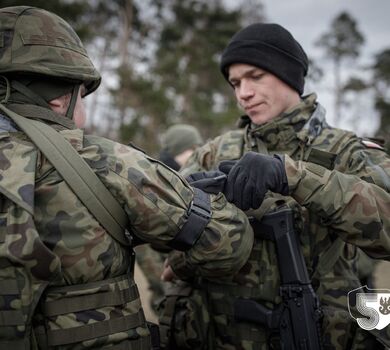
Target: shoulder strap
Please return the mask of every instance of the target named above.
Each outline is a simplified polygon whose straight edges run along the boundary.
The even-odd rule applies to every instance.
[[[333,243],[330,246],[319,258],[316,269],[312,275],[312,279],[315,278],[321,279],[320,278],[330,272],[334,266],[341,255],[346,243],[342,239],[337,237]]]
[[[320,255],[318,263],[316,268],[311,279],[316,278],[320,279],[329,272],[334,266],[341,255],[344,248],[346,244],[341,238],[337,237],[330,246],[324,253]],[[329,153],[325,157],[327,158],[325,164],[319,164],[329,169],[333,169],[333,166],[335,159],[340,152],[345,143],[354,135],[352,132],[343,132],[338,134],[326,150],[325,153]],[[309,155],[309,159],[313,150],[317,150],[319,153],[321,150],[315,148],[311,148]],[[333,163],[330,166],[329,162]],[[315,157],[318,158],[318,155]]]
[[[0,104],[0,109],[14,121],[36,145],[53,165],[62,176],[69,186],[83,203],[113,238],[123,245],[129,246],[130,244],[125,234],[128,222],[127,216],[123,209],[107,188],[103,184],[94,172],[71,145],[63,136],[48,125],[36,120],[24,118]]]

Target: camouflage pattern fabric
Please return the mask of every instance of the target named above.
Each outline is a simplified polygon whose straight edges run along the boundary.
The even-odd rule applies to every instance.
[[[152,308],[155,312],[157,310],[157,306],[159,302],[164,296],[164,286],[161,280],[161,274],[162,276],[164,262],[167,257],[167,253],[160,252],[152,248],[151,244],[143,244],[135,248],[136,254],[136,260],[138,264],[149,284],[149,288],[152,294],[150,302]]]
[[[330,127],[326,123],[324,110],[316,101],[316,94],[305,97],[300,104],[271,121],[261,126],[252,125],[248,117],[241,118],[240,123],[241,128],[218,137],[197,150],[187,163],[182,172],[185,176],[197,171],[215,169],[221,160],[238,159],[246,152],[251,151],[273,154],[285,154],[286,168],[291,197],[282,197],[295,212],[296,225],[300,233],[300,240],[308,270],[313,279],[312,283],[320,298],[324,314],[322,325],[323,329],[323,340],[325,349],[373,349],[376,341],[371,334],[360,329],[347,311],[347,292],[361,285],[355,268],[359,255],[359,247],[372,257],[389,260],[390,253],[390,205],[390,159],[382,150],[368,148],[352,133]],[[232,302],[238,297],[251,298],[272,309],[280,300],[278,293],[279,277],[274,243],[256,239],[250,258],[231,283],[198,281],[192,285],[195,289],[198,284],[207,292],[208,309],[211,321],[207,331],[213,335],[211,349],[268,349],[270,343],[275,343],[267,330],[253,324],[234,322]],[[334,264],[326,269],[318,265],[323,253],[333,248],[333,243],[338,236],[345,242]],[[278,195],[270,193],[260,209],[260,218],[263,205],[270,211],[277,202]],[[390,338],[383,329],[380,340],[390,347]],[[199,305],[200,311],[205,307]]]
[[[0,73],[20,72],[38,74],[55,78],[64,78],[73,81],[84,82],[87,95],[99,86],[101,78],[91,61],[79,38],[72,28],[61,18],[44,10],[27,6],[0,8],[0,40],[2,44],[0,48]]]
[[[0,137],[0,349],[56,348],[65,349],[101,348],[130,349],[147,349],[151,347],[150,336],[132,274],[133,252],[113,239],[90,213],[52,165],[22,132],[15,131],[15,126],[3,115]],[[67,22],[56,15],[41,9],[25,6],[0,8],[0,100],[12,110],[12,104],[17,104],[26,116],[47,121],[64,136],[91,167],[127,213],[132,234],[147,242],[165,246],[174,239],[188,221],[190,208],[195,192],[182,177],[157,161],[132,148],[102,138],[84,135],[83,131],[75,129],[72,121],[52,112],[41,90],[65,83],[73,85],[69,117],[73,116],[74,99],[80,86],[85,85],[85,95],[95,90],[100,82],[100,77],[77,35]],[[210,196],[212,217],[193,247],[181,255],[180,265],[171,264],[179,276],[190,271],[194,277],[230,279],[246,261],[253,243],[253,233],[245,214],[230,205],[222,195]],[[38,81],[34,89],[26,87],[31,77]]]
[[[100,348],[114,345],[148,349],[150,340],[138,294],[130,269],[132,262],[131,251],[117,243],[99,224],[83,205],[54,168],[27,138],[20,132],[1,132],[0,137],[0,190],[1,194],[0,237],[0,347],[20,349],[42,347],[67,349]],[[70,130],[57,126],[61,133],[87,162],[122,205],[129,217],[131,232],[146,241],[164,246],[180,231],[188,217],[187,213],[193,197],[193,190],[182,177],[159,162],[134,149],[103,138],[84,135],[81,129]],[[211,196],[212,219],[195,245],[183,255],[184,259],[178,267],[173,266],[179,275],[181,270],[191,270],[193,275],[213,279],[230,279],[247,260],[253,241],[253,232],[244,213],[227,203],[223,195]],[[113,302],[112,293],[119,298]]]
[[[197,128],[188,124],[176,124],[169,127],[161,136],[161,151],[157,159],[177,172],[180,168],[180,164],[176,162],[175,157],[185,152],[189,152],[204,143]],[[139,266],[146,278],[149,284],[149,288],[152,293],[151,302],[151,307],[156,311],[157,305],[164,295],[164,286],[161,280],[161,275],[163,271],[163,266],[164,262],[167,257],[167,251],[163,252],[156,247],[149,244],[145,244],[136,247],[136,259]]]

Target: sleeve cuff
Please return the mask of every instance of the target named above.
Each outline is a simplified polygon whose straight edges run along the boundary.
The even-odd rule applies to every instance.
[[[190,266],[189,265],[184,252],[177,251],[173,251],[168,257],[168,262],[172,269],[179,279],[184,280],[188,280],[195,276],[194,270],[195,269]]]
[[[285,165],[290,195],[292,196],[301,204],[305,203],[307,199],[313,195],[313,193],[325,185],[328,181],[331,174],[331,171],[317,164],[308,162],[299,161],[295,161],[286,155],[285,158]]]

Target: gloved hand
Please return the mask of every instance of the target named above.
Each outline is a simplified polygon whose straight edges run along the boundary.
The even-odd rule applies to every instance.
[[[224,191],[225,183],[227,178],[226,174],[220,171],[207,171],[194,173],[190,175],[186,178],[190,185],[199,189],[207,193],[217,194]]]
[[[284,195],[288,195],[288,183],[284,165],[284,161],[282,157],[278,155],[270,156],[248,151],[238,162],[226,161],[220,162],[219,170],[229,175],[226,183],[224,193],[227,199],[238,207],[243,210],[248,210],[249,208],[256,209],[261,205],[267,190]]]

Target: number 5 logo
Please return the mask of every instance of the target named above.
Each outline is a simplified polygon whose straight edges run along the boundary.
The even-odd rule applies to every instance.
[[[370,289],[366,286],[350,291],[348,294],[348,307],[351,315],[357,322],[360,327],[366,330],[371,330],[375,328],[380,330],[387,326],[390,322],[390,290],[382,290]]]

